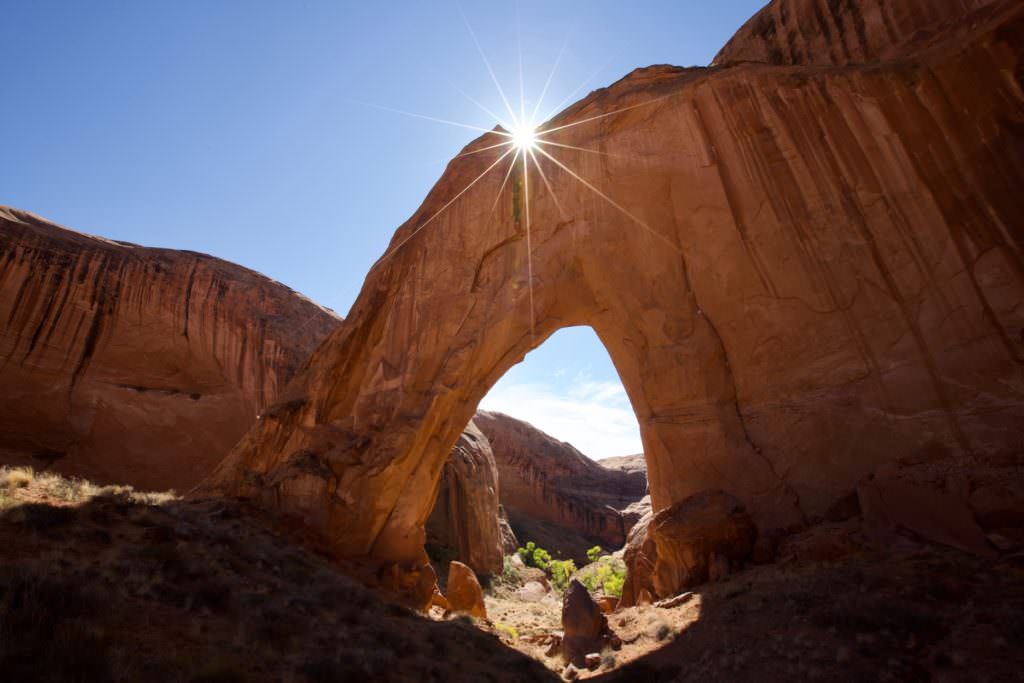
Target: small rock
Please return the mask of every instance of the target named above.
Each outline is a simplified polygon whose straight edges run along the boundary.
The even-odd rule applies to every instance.
[[[1008,552],[1014,550],[1016,546],[1016,543],[1007,537],[995,532],[987,534],[987,539],[994,547],[1003,552]]]
[[[600,653],[593,652],[595,653],[589,653],[585,655],[585,665],[587,669],[592,670],[596,670],[600,665],[601,661],[601,657]]]
[[[565,668],[563,671],[562,676],[565,680],[576,680],[579,675],[579,669],[570,663]]]
[[[668,599],[662,600],[655,603],[655,607],[665,609],[672,608],[690,601],[694,595],[693,591],[689,591]]]

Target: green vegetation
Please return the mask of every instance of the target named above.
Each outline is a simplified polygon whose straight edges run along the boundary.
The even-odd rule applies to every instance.
[[[602,547],[598,545],[589,549],[586,554],[589,562],[593,563],[599,560],[603,553]]]
[[[599,591],[606,595],[620,597],[622,592],[626,573],[625,563],[620,559],[607,554],[593,561],[581,570],[577,577],[589,591],[595,592]],[[588,558],[592,553],[588,551]]]
[[[517,549],[517,553],[526,565],[535,567],[548,572],[551,561],[551,556],[545,549],[536,546],[533,541],[528,541],[526,547],[521,547]]]
[[[566,560],[553,560],[550,564],[550,568],[552,585],[559,590],[563,591],[567,589],[572,576],[576,571],[576,566],[572,559]]]

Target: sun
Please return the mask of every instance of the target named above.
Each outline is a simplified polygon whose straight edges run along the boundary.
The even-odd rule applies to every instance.
[[[511,133],[512,143],[514,148],[520,151],[530,151],[537,147],[537,128],[531,124],[523,124],[513,127]]]

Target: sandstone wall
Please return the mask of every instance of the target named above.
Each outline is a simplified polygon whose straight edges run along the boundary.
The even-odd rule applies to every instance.
[[[503,566],[503,545],[499,506],[499,477],[494,455],[488,439],[471,421],[459,438],[442,472],[437,498],[427,523],[427,543],[439,551],[451,553],[455,559],[467,565],[479,574],[501,573]]]
[[[751,61],[782,65],[839,65],[875,63],[899,57],[937,40],[948,40],[950,30],[969,29],[972,22],[989,18],[972,16],[979,10],[1003,4],[994,0],[775,0],[752,17],[717,55],[713,63],[717,65],[743,61]]]
[[[0,208],[0,463],[54,467],[63,473],[157,489],[190,487],[211,471],[328,332],[341,322],[336,316],[280,284],[245,268],[198,253],[141,247],[73,232],[22,211]]]
[[[822,512],[866,473],[931,441],[961,455],[1018,450],[1024,436],[1024,281],[1021,255],[1024,161],[1024,5],[1006,0],[992,3],[978,19],[959,14],[924,44],[895,49],[893,60],[864,66],[785,66],[749,63],[714,69],[649,68],[594,93],[545,125],[555,142],[590,149],[548,148],[588,186],[546,157],[508,184],[493,136],[484,136],[452,163],[415,215],[396,232],[391,251],[372,269],[348,320],[322,344],[276,406],[242,439],[208,484],[306,520],[346,555],[399,564],[422,562],[423,526],[444,461],[478,402],[505,371],[562,326],[592,325],[610,353],[640,422],[655,511],[700,490],[719,487],[740,499],[762,529],[785,527]],[[450,203],[490,166],[492,171]]]

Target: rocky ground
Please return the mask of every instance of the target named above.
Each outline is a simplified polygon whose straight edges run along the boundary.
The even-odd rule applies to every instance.
[[[101,487],[30,471],[2,469],[0,479],[0,679],[12,681],[471,681],[542,680],[552,675],[538,663],[507,647],[463,617],[436,622],[386,603],[339,572],[335,566],[293,536],[285,536],[247,506],[224,500],[185,500],[171,494],[140,494],[126,487]]]
[[[565,670],[556,644],[561,630],[561,595],[555,590],[535,590],[545,582],[536,568],[504,573],[488,586],[488,621],[451,616],[436,608],[425,617],[385,603],[347,577],[304,540],[275,529],[273,522],[243,504],[224,500],[186,500],[172,494],[144,494],[125,487],[103,487],[19,469],[0,469],[0,670],[6,680],[339,681],[471,680],[475,681],[556,680]],[[644,605],[611,612],[607,622],[623,644],[604,648],[594,669],[571,673],[601,681],[744,680],[870,680],[1001,681],[1024,680],[1024,553],[1009,549],[993,559],[907,538],[883,553],[863,544],[855,523],[821,524],[781,544],[777,563],[749,567],[720,582],[702,585],[674,607]],[[819,538],[844,539],[842,553]]]
[[[611,627],[623,642],[621,649],[605,648],[597,669],[579,671],[579,677],[611,681],[787,681],[797,679],[819,681],[1003,681],[1024,680],[1024,554],[1007,554],[995,562],[934,545],[908,543],[894,555],[866,549],[833,562],[792,560],[746,569],[725,581],[701,586],[681,604],[669,608],[647,605],[619,610],[607,616]],[[544,635],[559,633],[561,604],[554,594],[536,602],[522,602],[506,589],[487,600],[489,614],[504,641],[561,673],[564,666],[558,656],[547,655]]]

